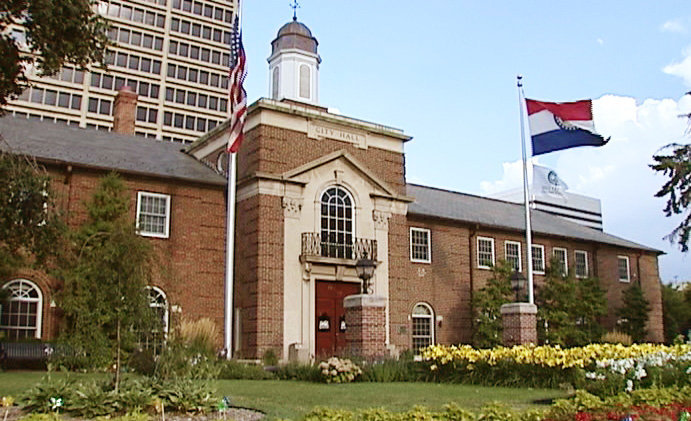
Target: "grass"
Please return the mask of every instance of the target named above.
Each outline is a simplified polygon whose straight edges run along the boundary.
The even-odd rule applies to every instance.
[[[533,401],[563,397],[563,391],[551,389],[496,388],[451,384],[421,383],[377,383],[323,384],[293,381],[263,380],[220,380],[214,382],[218,395],[231,397],[231,405],[261,410],[266,413],[269,419],[283,418],[297,419],[317,406],[354,410],[359,409],[378,407],[397,412],[407,410],[416,405],[421,405],[434,410],[441,410],[445,404],[453,402],[464,408],[474,410],[491,401],[498,401],[517,409],[540,407]],[[19,396],[25,390],[40,381],[47,374],[44,372],[1,372],[0,377],[0,396],[10,395]],[[71,373],[70,376],[93,378],[99,374],[81,374]],[[67,374],[54,372],[53,376],[62,376]]]

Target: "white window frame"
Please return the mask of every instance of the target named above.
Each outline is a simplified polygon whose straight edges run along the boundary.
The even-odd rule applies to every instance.
[[[169,238],[170,230],[170,224],[171,216],[170,212],[171,204],[171,195],[150,192],[139,191],[137,194],[136,226],[138,234],[145,237],[164,238]],[[164,229],[164,233],[143,231],[140,226],[141,206],[141,201],[143,197],[164,198],[166,201],[166,208]]]
[[[414,227],[410,227],[410,235],[409,239],[410,247],[410,258],[411,262],[422,263],[431,263],[431,232],[429,229]],[[423,247],[423,244],[413,244],[413,232],[423,233],[426,234],[427,242],[426,249],[427,247],[427,259],[420,259],[414,257],[414,246]]]
[[[24,278],[18,278],[9,281],[1,288],[10,291],[10,296],[8,297],[8,301],[14,301],[33,302],[37,303],[36,310],[36,321],[34,338],[39,339],[42,337],[43,297],[43,293],[36,283]],[[14,284],[19,284],[20,288],[24,284],[37,291],[38,298],[34,298],[14,297],[10,288]],[[3,325],[2,328],[9,330],[18,328],[17,326]]]
[[[630,261],[628,256],[619,255],[617,258],[617,267],[618,277],[620,282],[629,283],[630,283],[631,279],[630,265]],[[620,261],[625,261],[626,263],[626,278],[622,278],[621,275],[619,264]]]
[[[531,256],[533,268],[533,273],[536,274],[544,275],[546,266],[545,261],[545,249],[543,245],[536,244],[532,244]],[[540,250],[539,255],[542,266],[542,270],[536,269],[535,261],[535,257],[534,250]]]
[[[574,273],[576,278],[586,278],[589,276],[588,253],[587,251],[581,250],[575,250],[574,253],[575,264],[574,267]],[[585,275],[581,274],[578,273],[578,261],[577,256],[579,255],[583,255],[585,259]]]
[[[518,268],[512,267],[513,270],[517,272],[522,272],[522,256],[521,243],[517,241],[506,240],[505,243],[505,253],[504,257],[508,264],[509,260],[508,251],[508,246],[511,245],[516,245],[518,253],[517,257],[518,261]]]
[[[552,250],[552,257],[556,257],[555,251],[562,251],[564,256],[563,267],[562,275],[566,275],[568,272],[568,250],[565,248],[557,247],[553,247]]]
[[[478,236],[476,243],[476,257],[477,267],[481,269],[491,269],[491,267],[495,265],[495,257],[494,242],[494,238],[488,237],[482,237]],[[490,266],[480,264],[480,241],[486,241],[490,242],[491,246],[491,255],[492,265]]]
[[[414,318],[425,319],[429,319],[430,334],[429,339],[429,344],[434,346],[435,342],[435,314],[434,310],[431,305],[424,302],[417,302],[413,307],[411,314],[411,345],[415,348],[414,339]],[[415,313],[415,309],[419,307],[424,307],[429,311],[429,315],[421,315]],[[418,335],[419,338],[424,336]],[[416,354],[419,350],[415,350]]]

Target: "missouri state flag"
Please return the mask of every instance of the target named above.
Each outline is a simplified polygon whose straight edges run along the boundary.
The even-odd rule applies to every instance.
[[[532,142],[532,156],[579,146],[602,146],[610,139],[605,139],[595,132],[592,111],[592,100],[560,103],[548,102],[526,99],[526,103]]]

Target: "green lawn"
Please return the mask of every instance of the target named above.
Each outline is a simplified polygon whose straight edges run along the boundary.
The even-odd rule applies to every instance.
[[[258,409],[267,413],[269,419],[280,418],[296,419],[318,405],[336,408],[349,409],[380,407],[393,411],[405,411],[416,405],[422,405],[438,411],[447,403],[454,402],[465,409],[478,409],[484,404],[491,401],[500,401],[516,409],[537,407],[534,401],[565,396],[562,391],[549,389],[529,389],[495,388],[447,384],[421,383],[383,383],[321,384],[292,381],[274,381],[221,380],[214,382],[218,395],[230,396],[232,405]],[[45,374],[41,372],[0,372],[0,395],[19,395],[22,391],[41,380]],[[74,376],[87,376],[91,377],[95,375],[70,374]],[[65,375],[59,372],[52,375]]]

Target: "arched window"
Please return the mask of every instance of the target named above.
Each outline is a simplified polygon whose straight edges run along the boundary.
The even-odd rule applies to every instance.
[[[299,68],[299,96],[303,98],[310,99],[310,69],[308,65],[302,64]]]
[[[9,295],[6,306],[2,311],[0,318],[0,332],[4,333],[6,338],[15,340],[19,339],[34,338],[41,338],[42,311],[43,299],[41,291],[33,282],[23,279],[18,279],[9,282],[2,288],[9,291]]]
[[[157,354],[162,350],[169,328],[169,308],[167,298],[164,292],[159,288],[154,286],[150,286],[146,288],[147,290],[149,305],[154,315],[153,325],[151,331],[142,334],[140,340],[142,348],[151,350]]]
[[[279,95],[279,68],[278,66],[273,69],[272,80],[272,99],[278,99]]]
[[[413,309],[412,316],[412,344],[414,352],[418,353],[421,349],[431,345],[434,343],[434,316],[432,308],[428,304],[422,303],[417,303]]]
[[[321,200],[321,255],[327,257],[333,257],[353,259],[353,201],[350,194],[346,190],[339,186],[329,187],[322,195]]]

